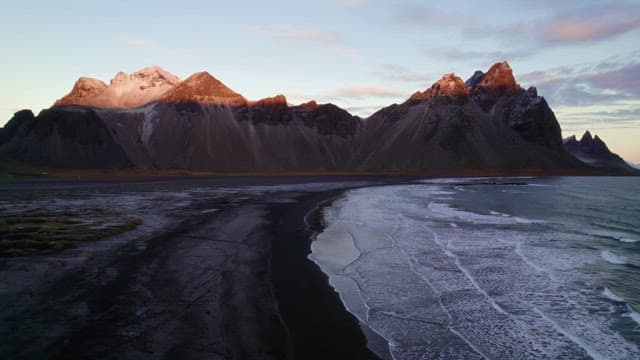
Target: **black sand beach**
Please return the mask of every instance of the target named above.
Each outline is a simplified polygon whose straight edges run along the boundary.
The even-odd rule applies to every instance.
[[[346,311],[337,294],[328,284],[328,279],[315,264],[308,260],[312,232],[318,229],[319,206],[329,202],[345,191],[337,190],[304,196],[298,203],[273,207],[269,217],[273,231],[272,250],[272,269],[274,289],[283,318],[291,336],[295,359],[378,359],[367,349],[366,340],[360,329],[357,319]]]
[[[100,198],[118,202],[119,193],[131,203],[126,211],[140,212],[145,221],[137,230],[99,241],[76,244],[75,248],[49,255],[0,259],[0,358],[15,359],[121,359],[125,358],[236,359],[360,359],[377,358],[368,350],[357,320],[345,310],[338,296],[329,285],[326,276],[307,258],[312,232],[305,222],[305,216],[319,205],[338,196],[347,188],[386,182],[377,178],[328,178],[306,185],[312,179],[282,178],[248,179],[208,179],[138,183],[0,184],[6,207],[73,198],[92,204]]]

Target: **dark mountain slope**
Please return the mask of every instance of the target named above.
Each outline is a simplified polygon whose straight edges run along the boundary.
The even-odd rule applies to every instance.
[[[466,82],[453,74],[447,74],[427,90],[415,93],[403,104],[390,106],[363,120],[332,104],[317,105],[314,101],[292,107],[282,95],[256,101],[249,101],[206,72],[196,73],[183,81],[157,67],[144,69],[131,75],[120,73],[107,85],[97,80],[80,80],[69,95],[36,117],[30,112],[18,112],[0,133],[0,156],[38,165],[85,168],[181,169],[198,171],[237,172],[409,171],[455,175],[477,170],[497,174],[526,172],[589,173],[591,169],[567,153],[563,146],[558,122],[545,100],[532,88],[525,91],[517,84],[508,63],[495,64],[485,73],[478,71]],[[126,107],[130,103],[138,104],[145,99],[152,99],[143,105]]]
[[[312,109],[275,104],[232,107],[221,105],[207,105],[195,103],[167,103],[161,102],[148,105],[143,108],[124,112],[97,111],[112,135],[137,168],[180,169],[232,172],[271,171],[328,171],[347,170],[353,148],[354,139],[361,127],[359,119],[332,105],[322,105]]]
[[[122,148],[114,140],[107,127],[94,110],[86,107],[69,106],[64,108],[53,108],[43,111],[36,117],[29,111],[18,112],[6,126],[0,138],[0,154],[7,157],[30,164],[72,168],[110,168],[117,169],[126,168],[132,165]]]
[[[493,65],[487,74],[477,72],[466,84],[477,84],[473,87],[463,87],[461,79],[449,73],[423,93],[416,93],[405,103],[388,107],[374,114],[366,121],[365,136],[358,153],[361,157],[361,169],[441,169],[445,170],[464,169],[536,169],[573,170],[585,167],[564,151],[559,126],[553,113],[543,98],[537,96],[535,88],[523,91],[513,78],[507,63]]]
[[[634,168],[629,165],[619,156],[609,150],[607,146],[597,135],[594,138],[589,131],[586,131],[579,142],[574,135],[564,140],[564,146],[566,150],[578,159],[588,165],[602,170],[610,174],[623,175],[640,175],[640,170]]]

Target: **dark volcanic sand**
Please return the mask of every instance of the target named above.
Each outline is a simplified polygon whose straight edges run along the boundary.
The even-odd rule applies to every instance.
[[[308,260],[312,230],[305,226],[305,216],[309,214],[309,221],[313,227],[317,214],[313,214],[318,206],[338,196],[344,190],[338,190],[309,195],[292,205],[274,207],[270,215],[273,232],[272,249],[272,269],[274,289],[284,319],[292,339],[295,359],[376,359],[377,357],[366,348],[366,340],[359,327],[357,319],[345,312],[338,295],[328,284],[328,279],[315,264]]]
[[[374,358],[355,319],[346,310],[320,270],[308,258],[311,231],[305,227],[304,216],[321,202],[335,197],[347,188],[402,179],[336,178],[240,178],[180,180],[158,182],[58,183],[0,184],[0,212],[34,209],[72,208],[81,211],[85,207],[115,209],[121,213],[140,216],[145,222],[136,230],[96,242],[81,243],[76,247],[57,254],[10,259],[0,257],[0,359],[127,359],[131,358],[228,359],[271,359],[290,358],[305,359]]]

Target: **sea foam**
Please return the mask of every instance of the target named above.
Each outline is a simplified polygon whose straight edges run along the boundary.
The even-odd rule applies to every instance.
[[[616,302],[625,302],[625,300],[619,296],[612,292],[611,292],[609,288],[605,286],[603,293],[603,295],[607,298]]]
[[[559,232],[552,223],[520,217],[516,206],[509,216],[487,208],[484,214],[467,210],[459,196],[479,196],[460,191],[449,199],[442,198],[443,189],[451,186],[444,180],[442,185],[429,184],[374,187],[349,191],[344,198],[325,209],[327,228],[313,241],[311,258],[325,271],[348,309],[369,328],[388,341],[391,355],[396,359],[431,358],[514,358],[542,358],[581,357],[586,352],[596,358],[640,358],[638,347],[610,329],[612,318],[609,301],[624,301],[607,288],[575,286],[596,281],[589,272],[583,274],[584,265],[593,264],[599,257],[620,263],[628,260],[610,250],[596,251],[589,247],[577,248],[570,242],[579,238],[576,232]],[[640,315],[625,311],[617,315],[638,319]]]
[[[618,265],[622,265],[627,264],[628,260],[623,256],[618,255],[609,250],[603,250],[601,253],[601,257],[606,261],[612,264]]]

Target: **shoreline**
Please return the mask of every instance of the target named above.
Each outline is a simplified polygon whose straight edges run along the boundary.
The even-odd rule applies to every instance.
[[[114,354],[124,357],[153,358],[162,354],[201,358],[222,354],[229,358],[348,359],[380,359],[367,346],[367,339],[372,339],[355,316],[349,312],[321,269],[308,257],[313,236],[322,226],[317,216],[322,208],[350,189],[410,182],[412,177],[336,177],[320,178],[292,177],[193,179],[153,183],[89,182],[77,185],[101,193],[127,197],[127,193],[144,194],[145,208],[134,207],[124,212],[141,211],[152,219],[156,213],[167,218],[162,224],[150,223],[137,230],[95,242],[79,243],[77,247],[46,256],[0,259],[4,274],[9,281],[0,299],[3,309],[0,313],[8,321],[0,325],[0,333],[11,341],[0,346],[0,355],[12,358],[37,358],[48,354],[54,358],[106,358]],[[235,187],[239,192],[201,198],[181,204],[185,190],[206,186],[213,195],[217,188]],[[46,183],[54,186],[39,190],[48,199],[58,199],[76,192],[77,186],[59,188],[55,183]],[[36,189],[35,183],[10,185],[3,187],[19,199]],[[259,188],[247,192],[248,198],[243,198],[243,186],[278,186],[282,187],[263,194]],[[320,190],[305,185],[337,183]],[[94,199],[91,195],[84,200],[95,207]],[[170,200],[167,194],[181,195]]]
[[[357,318],[347,311],[338,294],[329,283],[329,279],[314,262],[308,259],[311,242],[319,224],[308,224],[306,219],[317,215],[324,205],[330,203],[350,188],[306,194],[294,204],[274,205],[267,216],[271,224],[270,233],[272,237],[271,258],[271,280],[275,297],[283,320],[291,340],[291,351],[294,359],[380,359],[367,346],[367,339]]]
[[[468,168],[446,169],[441,168],[429,169],[379,170],[328,170],[306,171],[275,170],[269,171],[200,171],[184,169],[108,169],[94,168],[80,169],[20,164],[5,165],[0,158],[0,182],[20,182],[59,181],[63,182],[72,181],[152,181],[157,180],[192,179],[273,178],[306,177],[324,178],[329,177],[427,177],[438,178],[481,177],[550,176],[634,176],[610,174],[597,169],[571,169],[555,168],[549,169],[532,167],[516,168]]]

